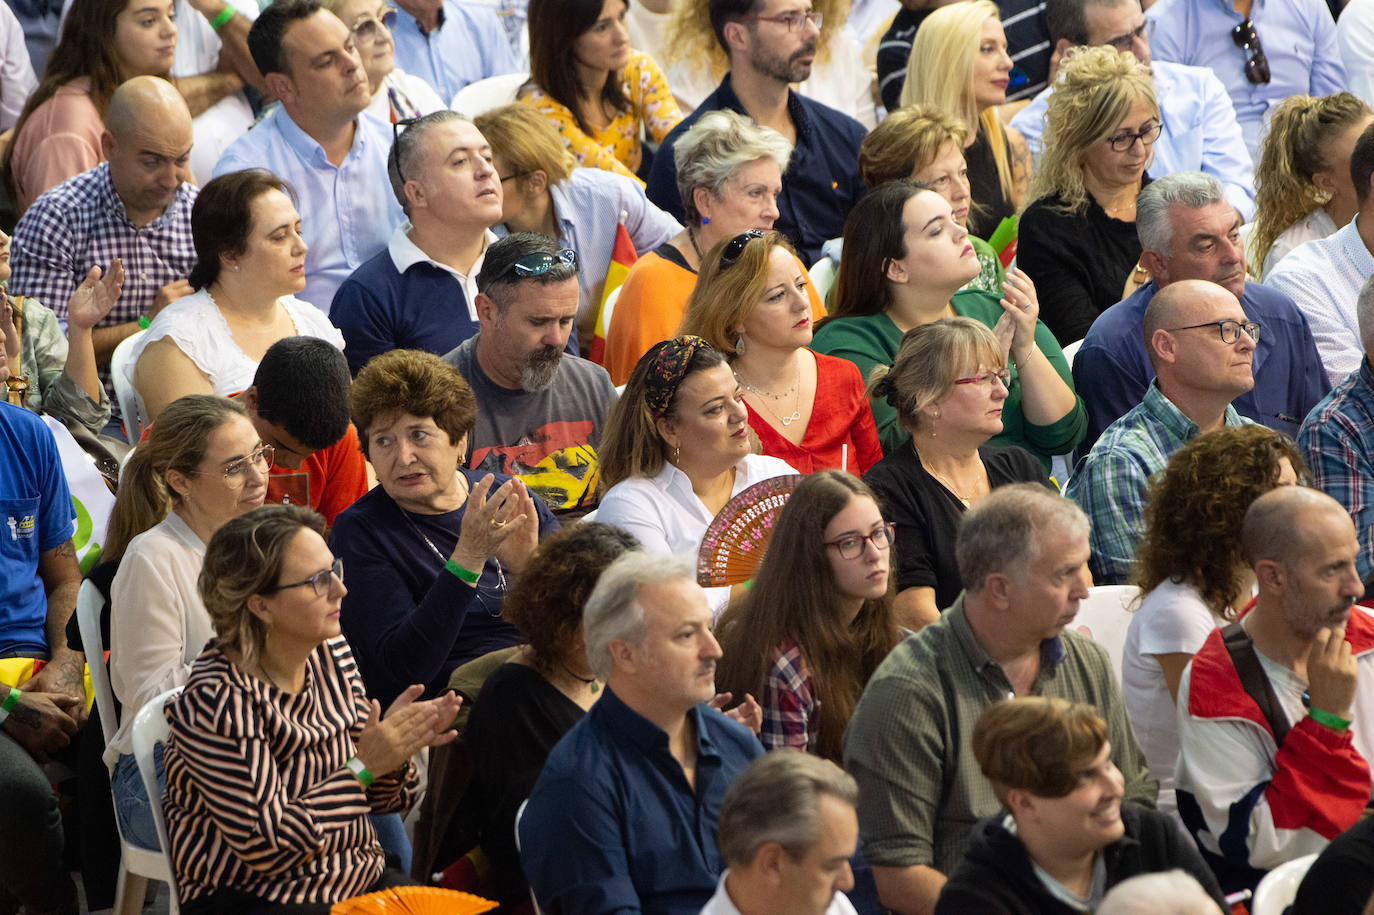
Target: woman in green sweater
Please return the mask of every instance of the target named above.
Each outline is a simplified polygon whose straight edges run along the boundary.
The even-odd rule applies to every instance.
[[[1019,271],[1008,272],[1001,299],[991,293],[961,289],[980,269],[978,258],[947,201],[927,185],[907,180],[887,182],[873,190],[852,209],[846,224],[845,245],[831,317],[821,324],[811,345],[815,351],[854,361],[866,378],[877,365],[891,365],[904,332],[943,317],[969,316],[993,329],[1008,356],[1011,381],[1003,415],[1004,430],[988,443],[995,446],[1018,445],[1038,456],[1047,470],[1052,456],[1069,452],[1085,434],[1086,412],[1073,387],[1069,365],[1053,335],[1038,319],[1039,304],[1033,284]],[[899,425],[894,407],[876,400],[871,405],[885,454],[908,441],[910,433]]]

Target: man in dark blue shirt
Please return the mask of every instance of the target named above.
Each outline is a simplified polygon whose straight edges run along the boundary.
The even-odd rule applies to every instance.
[[[820,22],[809,0],[709,0],[709,16],[717,38],[729,58],[730,68],[719,87],[666,137],[653,160],[647,188],[649,200],[681,222],[685,217],[677,185],[674,151],[675,141],[707,111],[727,109],[749,116],[760,125],[773,128],[795,145],[783,182],[775,228],[794,243],[808,265],[819,258],[824,241],[841,236],[848,211],[865,191],[857,169],[858,147],[866,131],[858,121],[838,111],[792,92],[788,84],[802,82],[811,74]]]
[[[1075,386],[1088,411],[1088,430],[1078,454],[1086,454],[1105,428],[1141,401],[1155,373],[1147,357],[1141,331],[1145,309],[1159,289],[1181,280],[1198,279],[1218,283],[1238,298],[1246,317],[1262,326],[1252,362],[1254,387],[1232,401],[1237,413],[1295,438],[1302,419],[1331,390],[1308,320],[1286,294],[1245,279],[1244,245],[1239,236],[1240,218],[1217,178],[1198,172],[1176,172],[1151,182],[1137,200],[1137,229],[1143,250],[1140,262],[1152,279],[1097,317],[1071,361]]]
[[[598,702],[553,748],[518,825],[522,865],[540,907],[547,912],[575,915],[630,911],[668,915],[696,915],[711,897],[724,866],[715,840],[721,805],[728,784],[763,748],[749,730],[706,705],[715,695],[714,672],[721,650],[711,632],[713,613],[687,561],[633,551],[618,559],[603,574],[584,608],[583,631],[591,671],[607,684]]]

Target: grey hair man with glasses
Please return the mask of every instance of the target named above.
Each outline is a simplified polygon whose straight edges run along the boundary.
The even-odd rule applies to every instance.
[[[1235,398],[1232,405],[1240,415],[1293,437],[1306,414],[1331,390],[1309,319],[1287,294],[1247,279],[1240,219],[1218,179],[1198,172],[1177,172],[1152,181],[1138,196],[1136,225],[1142,248],[1140,263],[1150,276],[1135,292],[1097,317],[1072,360],[1074,382],[1088,412],[1088,430],[1078,452],[1086,455],[1106,427],[1140,403],[1156,373],[1140,331],[1148,305],[1161,290],[1183,280],[1206,280],[1221,286],[1237,298],[1246,316],[1263,328],[1253,356],[1253,387]]]
[[[1143,527],[1148,479],[1165,466],[1172,454],[1197,435],[1227,426],[1250,424],[1230,403],[1253,387],[1252,363],[1262,328],[1248,317],[1235,295],[1221,285],[1202,280],[1181,280],[1155,295],[1146,308],[1140,333],[1156,375],[1140,403],[1110,425],[1073,471],[1064,494],[1077,501],[1092,521],[1090,564],[1096,584],[1126,583]]]
[[[1133,55],[1150,69],[1161,114],[1160,133],[1153,147],[1153,159],[1149,168],[1152,178],[1187,170],[1201,171],[1222,181],[1226,199],[1248,220],[1254,213],[1253,163],[1228,93],[1218,77],[1208,68],[1151,59],[1150,42],[1151,23],[1145,16],[1138,0],[1046,0],[1044,18],[1056,55],[1061,57],[1077,46],[1110,46]],[[1022,133],[1038,165],[1044,120],[1052,85],[1041,92],[1013,118],[1010,125]]]

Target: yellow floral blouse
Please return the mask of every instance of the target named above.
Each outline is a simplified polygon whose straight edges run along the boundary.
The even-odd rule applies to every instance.
[[[617,172],[642,183],[635,174],[641,162],[640,124],[655,142],[660,142],[683,118],[661,69],[650,56],[633,51],[623,71],[623,90],[631,105],[630,110],[621,113],[604,129],[588,134],[580,129],[572,111],[537,87],[527,90],[519,98],[553,120],[567,146],[582,167],[592,167]]]

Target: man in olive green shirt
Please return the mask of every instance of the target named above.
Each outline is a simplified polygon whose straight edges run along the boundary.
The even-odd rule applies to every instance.
[[[844,768],[859,781],[862,851],[873,867],[882,904],[899,913],[931,913],[946,875],[963,856],[973,823],[1001,809],[971,750],[971,731],[983,709],[1016,695],[1045,695],[1094,705],[1108,723],[1113,760],[1125,777],[1125,799],[1154,806],[1158,784],[1148,778],[1144,758],[1133,736],[1106,651],[1088,639],[1066,630],[1088,592],[1089,520],[1073,502],[1034,484],[1002,486],[969,510],[961,525],[955,548],[965,592],[943,616],[897,647],[872,675],[845,734]]]

